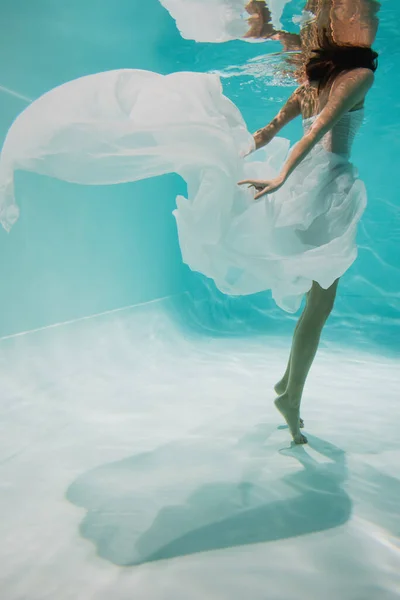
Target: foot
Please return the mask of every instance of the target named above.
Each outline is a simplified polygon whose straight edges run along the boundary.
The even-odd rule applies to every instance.
[[[286,392],[287,382],[285,379],[283,379],[277,383],[274,387],[275,392],[280,396],[281,396]],[[304,422],[302,418],[300,418],[300,428],[304,428]]]
[[[307,439],[300,431],[300,424],[299,407],[294,406],[290,403],[289,396],[285,393],[278,397],[275,401],[275,405],[278,410],[282,415],[288,425],[290,431],[292,435],[293,439],[296,444],[303,444],[307,443]]]

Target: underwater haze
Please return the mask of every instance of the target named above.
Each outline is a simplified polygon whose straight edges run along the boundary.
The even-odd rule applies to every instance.
[[[382,0],[375,46],[380,55],[375,84],[367,97],[365,121],[354,144],[352,158],[367,189],[368,205],[358,230],[358,259],[341,280],[337,300],[305,389],[302,413],[309,444],[295,448],[274,404],[273,386],[285,370],[295,318],[276,307],[269,292],[237,297],[223,295],[212,281],[183,264],[173,212],[178,195],[186,193],[186,184],[176,173],[120,185],[82,186],[23,171],[16,173],[16,195],[22,214],[10,233],[0,230],[2,309],[0,313],[0,452],[1,494],[0,597],[5,600],[114,600],[149,599],[292,600],[300,594],[311,600],[394,600],[400,597],[400,442],[397,429],[400,418],[400,273],[399,132],[400,6],[397,0]],[[242,0],[193,1],[191,16],[184,0],[70,0],[1,0],[0,136],[3,141],[16,116],[45,92],[75,78],[112,69],[141,69],[164,74],[188,71],[219,74],[225,95],[239,108],[251,132],[269,122],[294,89],[294,79],[279,72],[284,58],[279,40],[257,41],[244,39]],[[302,1],[270,1],[273,25],[296,32],[305,15]],[[301,123],[293,122],[284,133],[293,143],[301,136]]]

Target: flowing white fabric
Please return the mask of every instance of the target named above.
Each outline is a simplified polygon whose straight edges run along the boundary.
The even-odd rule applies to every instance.
[[[246,0],[160,0],[161,4],[166,8],[174,20],[182,38],[203,42],[222,43],[230,40],[242,38],[249,29],[247,22],[244,16]]]
[[[175,171],[187,181],[188,197],[178,197],[175,214],[183,260],[190,268],[212,278],[222,292],[233,295],[246,295],[270,289],[278,305],[290,312],[296,311],[314,279],[326,288],[346,271],[356,257],[355,229],[366,204],[365,189],[348,160],[348,153],[335,153],[327,149],[327,138],[317,145],[279,191],[255,203],[252,190],[237,187],[236,182],[243,178],[270,178],[276,176],[289,151],[289,140],[275,138],[267,147],[244,158],[254,143],[239,111],[223,94],[219,78],[214,74],[179,73],[166,76],[139,70],[119,70],[83,77],[56,88],[32,103],[16,120],[8,132],[0,158],[0,221],[7,231],[19,217],[14,195],[14,173],[18,168],[81,184],[109,184],[133,181]],[[346,150],[351,142],[347,126],[338,131]],[[338,136],[330,136],[328,144],[338,144]]]
[[[175,21],[182,37],[200,42],[220,43],[235,39],[242,39],[249,29],[247,19],[251,16],[246,13],[245,7],[249,0],[160,0],[161,4],[166,8]],[[291,0],[267,0],[267,5],[271,14],[271,23],[276,31],[282,28],[281,18],[285,7]],[[244,40],[250,42],[250,38]]]

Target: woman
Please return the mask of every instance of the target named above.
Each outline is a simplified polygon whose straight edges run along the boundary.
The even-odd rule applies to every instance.
[[[376,55],[370,49],[329,44],[326,36],[322,46],[309,61],[306,70],[309,82],[299,88],[272,122],[252,137],[238,108],[225,96],[218,76],[213,74],[182,72],[165,75],[140,70],[126,69],[93,74],[65,83],[32,102],[16,119],[8,132],[0,157],[0,223],[9,232],[20,213],[15,198],[14,178],[16,170],[25,170],[83,185],[106,185],[128,182],[175,172],[188,182],[187,197],[178,196],[175,214],[183,261],[192,269],[211,278],[222,292],[231,295],[245,295],[270,290],[277,305],[289,312],[296,312],[307,292],[307,306],[297,326],[287,372],[277,386],[277,406],[288,423],[295,442],[303,443],[307,440],[300,432],[299,408],[305,380],[317,349],[320,333],[333,304],[338,280],[354,261],[357,253],[355,239],[356,227],[366,205],[365,189],[349,161],[350,142],[362,120],[364,97],[372,84]],[[294,148],[277,177],[289,147],[289,141],[274,137],[287,122],[300,114],[304,116],[305,136]],[[268,201],[254,203],[252,191],[236,185],[237,179],[245,180],[257,189],[257,198],[269,193]],[[261,149],[251,156],[244,157],[253,146]],[[110,196],[110,211],[116,209]],[[269,181],[260,181],[262,173]],[[266,151],[260,148],[270,142]]]
[[[271,180],[244,180],[238,184],[252,186],[256,189],[255,201],[282,188],[292,173],[315,148],[320,147],[333,154],[348,158],[355,131],[361,123],[365,97],[373,83],[377,54],[368,47],[337,46],[329,42],[326,33],[321,48],[314,51],[306,66],[307,82],[296,90],[282,109],[269,125],[254,134],[256,149],[268,144],[283,126],[296,117],[302,115],[305,132],[301,141],[296,144],[278,176]],[[295,329],[290,356],[285,375],[274,387],[278,395],[275,405],[287,422],[295,443],[306,444],[307,438],[299,432],[304,423],[300,418],[300,405],[307,376],[317,351],[323,327],[332,310],[338,285],[339,277],[327,288],[314,280],[306,296],[306,305]],[[337,165],[333,162],[328,164],[326,178],[331,179]],[[326,215],[329,222],[329,198],[320,198],[327,204]],[[329,195],[329,186],[322,186],[321,190]],[[318,218],[322,227],[330,225],[321,221],[321,213]],[[284,188],[281,194],[281,201],[285,201]]]

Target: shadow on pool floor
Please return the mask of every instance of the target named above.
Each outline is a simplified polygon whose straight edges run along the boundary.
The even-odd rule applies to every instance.
[[[87,513],[80,527],[81,535],[95,544],[99,556],[115,564],[127,566],[214,550],[273,541],[330,529],[345,524],[351,515],[352,502],[342,486],[346,479],[346,459],[343,451],[326,442],[310,436],[310,446],[330,461],[321,463],[312,458],[304,448],[296,447],[285,451],[300,463],[302,469],[276,480],[263,476],[264,469],[275,456],[269,452],[262,457],[263,433],[267,438],[271,431],[265,432],[265,426],[259,426],[256,431],[239,440],[232,452],[210,439],[198,438],[178,441],[161,447],[152,452],[138,455],[100,467],[78,478],[68,489],[67,497],[72,503],[86,509]],[[243,469],[248,476],[239,477]]]

